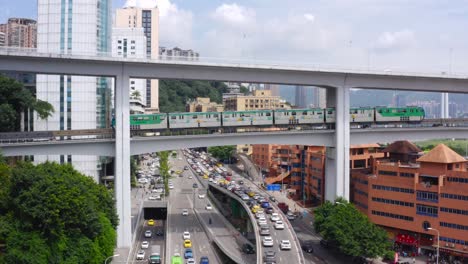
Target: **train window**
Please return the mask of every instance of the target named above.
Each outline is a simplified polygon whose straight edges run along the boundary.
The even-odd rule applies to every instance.
[[[382,113],[382,110],[380,109],[379,108],[378,113]]]
[[[305,111],[301,114],[303,115],[307,115],[307,111]]]
[[[322,115],[324,113],[320,112],[317,112],[317,115]]]
[[[173,120],[177,118],[176,116],[171,116],[171,120],[172,118]]]
[[[218,114],[214,114],[213,116],[214,118],[218,118]]]
[[[240,115],[240,117],[244,117],[245,116],[242,112]]]
[[[331,115],[332,113],[332,111],[328,111],[328,114]]]
[[[198,118],[197,115],[193,115],[192,117],[193,119],[197,119]]]
[[[167,116],[161,115],[160,118],[160,120],[165,120],[165,117]]]
[[[271,116],[271,114],[272,113],[268,112],[267,111],[266,116]]]

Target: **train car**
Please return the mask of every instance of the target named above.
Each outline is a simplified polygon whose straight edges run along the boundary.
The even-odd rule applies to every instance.
[[[351,108],[350,111],[350,122],[353,123],[370,123],[374,122],[375,118],[375,114],[374,108],[370,107],[360,107],[358,108]]]
[[[375,121],[379,123],[392,122],[419,122],[423,120],[425,115],[424,109],[420,107],[412,106],[406,107],[375,107]]]
[[[282,109],[274,110],[274,121],[275,125],[282,125],[303,124],[324,124],[324,110],[319,108],[315,108],[313,109]]]
[[[273,110],[252,110],[248,111],[227,111],[223,112],[223,124],[222,122],[223,127],[244,126],[267,125],[273,125]]]
[[[198,128],[217,127],[221,126],[221,112],[184,112],[182,113],[168,113],[169,123],[169,129],[180,128]]]
[[[324,122],[327,123],[335,123],[336,118],[335,115],[336,114],[335,111],[336,111],[335,108],[327,108],[325,109],[324,110],[325,114],[325,118]]]
[[[156,130],[167,129],[167,114],[163,113],[157,113],[153,114],[138,114],[130,115],[130,130]],[[113,121],[113,126],[114,124],[114,119]]]

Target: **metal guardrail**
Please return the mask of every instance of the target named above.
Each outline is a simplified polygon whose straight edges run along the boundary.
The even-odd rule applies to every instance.
[[[251,211],[247,206],[240,198],[228,191],[221,187],[217,185],[212,183],[208,183],[208,185],[224,193],[238,201],[243,207],[247,212],[251,220],[255,235],[256,241],[257,262],[258,264],[262,263],[263,255],[262,247],[261,244],[261,240],[257,223],[256,222],[255,217]]]

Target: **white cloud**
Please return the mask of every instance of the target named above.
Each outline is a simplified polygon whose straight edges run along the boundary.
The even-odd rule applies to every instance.
[[[304,18],[309,21],[312,22],[314,22],[315,18],[315,16],[311,14],[307,13],[305,15],[304,13]]]
[[[374,48],[377,50],[389,51],[394,50],[399,50],[407,48],[412,47],[416,42],[415,34],[411,30],[406,29],[394,32],[385,32],[380,35],[377,40],[374,44]]]
[[[215,19],[226,24],[234,26],[241,25],[247,25],[251,23],[255,22],[256,13],[253,9],[247,8],[239,5],[235,4],[222,4],[221,6],[217,7],[212,16]]]
[[[192,48],[192,36],[193,14],[189,11],[180,9],[168,0],[127,0],[125,7],[153,8],[157,6],[159,10],[159,16],[160,20],[159,25],[159,42],[161,46],[174,47],[176,46],[187,49]]]

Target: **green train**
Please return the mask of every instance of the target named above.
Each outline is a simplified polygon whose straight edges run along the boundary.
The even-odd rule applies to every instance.
[[[322,125],[335,123],[335,108],[309,108],[307,109],[289,109],[267,110],[234,111],[216,112],[194,112],[172,113],[136,114],[130,116],[130,128],[132,131],[137,130],[155,130],[201,128],[239,127],[258,126]],[[351,124],[361,124],[365,126],[373,124],[406,123],[417,123],[424,120],[425,114],[423,107],[409,106],[407,107],[369,107],[351,108],[349,114],[349,119]],[[113,128],[116,120],[112,120]]]

